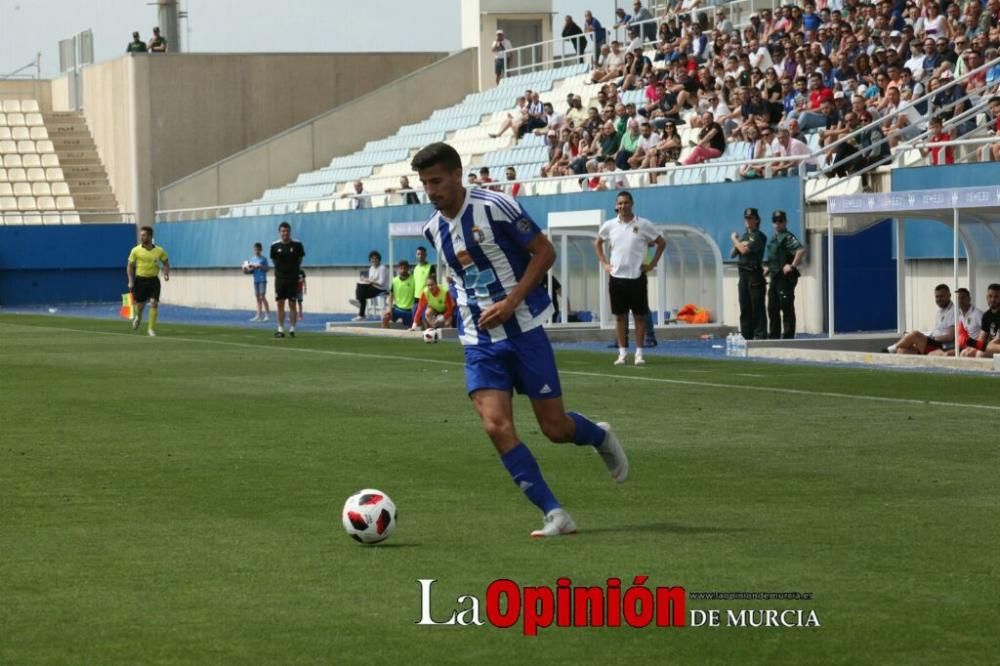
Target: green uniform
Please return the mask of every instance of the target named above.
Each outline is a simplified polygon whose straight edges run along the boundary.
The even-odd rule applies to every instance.
[[[132,41],[128,43],[126,50],[127,53],[136,52],[146,52],[147,48],[145,43],[141,41]]]
[[[767,242],[766,236],[760,230],[745,232],[739,240],[748,244],[750,250],[745,254],[738,254],[739,284],[740,324],[741,333],[746,340],[767,338],[767,325],[765,305],[765,282],[763,274],[764,254]]]
[[[415,294],[423,294],[428,276],[432,273],[434,266],[428,263],[422,264],[416,264],[413,268],[412,274],[414,279],[415,289]]]
[[[393,307],[401,310],[412,311],[415,298],[415,291],[414,276],[411,274],[404,279],[397,276],[392,279],[392,289]]]
[[[804,247],[795,235],[786,230],[775,234],[767,245],[766,260],[770,278],[768,293],[768,301],[769,337],[773,339],[782,338],[790,339],[795,336],[796,320],[794,306],[794,292],[799,276],[798,270],[794,269],[788,274],[783,273],[783,266],[791,264],[797,251]]]

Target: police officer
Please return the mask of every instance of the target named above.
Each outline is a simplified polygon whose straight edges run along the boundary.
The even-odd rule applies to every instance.
[[[794,292],[799,276],[798,268],[802,261],[806,250],[796,236],[787,230],[787,214],[781,210],[774,210],[772,216],[775,233],[767,245],[766,256],[766,274],[770,279],[768,300],[769,338],[774,339],[783,338],[788,339],[795,338],[796,318],[794,306]]]
[[[759,229],[760,220],[757,208],[746,208],[744,212],[745,233],[740,237],[735,231],[731,236],[733,247],[730,257],[738,257],[739,284],[740,324],[741,335],[747,340],[758,339],[766,339],[767,329],[765,306],[765,282],[763,270],[763,261],[767,238]]]

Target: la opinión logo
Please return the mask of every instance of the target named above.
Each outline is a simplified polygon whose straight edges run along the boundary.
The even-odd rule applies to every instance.
[[[521,586],[511,579],[498,579],[489,584],[485,592],[485,604],[473,594],[459,595],[449,616],[435,619],[432,613],[432,588],[437,579],[418,579],[421,591],[421,615],[416,624],[438,626],[483,626],[482,608],[489,624],[499,628],[510,628],[520,623],[524,636],[535,636],[540,628],[557,627],[647,627],[651,625],[662,628],[686,626],[686,593],[684,587],[646,587],[648,576],[640,575],[632,578],[632,585],[623,590],[621,578],[608,578],[604,586],[573,586],[570,578],[558,578],[555,586]]]

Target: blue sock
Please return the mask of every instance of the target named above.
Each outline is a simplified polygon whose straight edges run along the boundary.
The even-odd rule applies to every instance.
[[[596,447],[602,444],[606,435],[606,432],[584,416],[575,412],[569,412],[568,415],[575,423],[574,443],[578,445],[591,445]]]
[[[514,482],[519,487],[529,500],[545,513],[560,507],[559,503],[556,499],[542,476],[541,472],[536,460],[528,447],[524,443],[520,443],[515,447],[501,456],[501,460]]]

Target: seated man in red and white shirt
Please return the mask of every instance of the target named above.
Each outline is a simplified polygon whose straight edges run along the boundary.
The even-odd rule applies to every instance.
[[[934,289],[935,299],[938,310],[935,315],[934,329],[926,332],[916,331],[909,331],[898,341],[884,350],[889,353],[904,354],[921,354],[925,355],[937,350],[946,350],[953,347],[955,339],[955,319],[954,304],[951,299],[951,293],[949,287],[944,284],[940,284]]]

